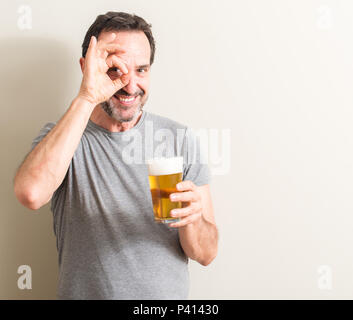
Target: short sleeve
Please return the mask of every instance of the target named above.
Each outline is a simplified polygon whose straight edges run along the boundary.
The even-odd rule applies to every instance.
[[[200,137],[196,134],[194,130],[187,128],[185,132],[183,147],[184,165],[183,180],[191,180],[195,185],[200,186],[210,183],[211,177],[209,168],[207,159],[208,160],[205,148],[203,148]]]
[[[52,122],[49,122],[45,124],[45,125],[40,131],[38,135],[32,142],[31,149],[30,151],[32,151],[36,146],[51,130],[51,129],[55,127],[56,123]]]

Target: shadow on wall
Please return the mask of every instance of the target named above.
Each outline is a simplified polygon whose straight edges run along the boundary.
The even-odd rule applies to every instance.
[[[36,212],[27,209],[18,202],[13,191],[13,178],[18,167],[28,152],[32,141],[46,122],[58,120],[68,107],[72,99],[68,94],[78,84],[73,82],[72,65],[76,64],[79,69],[77,58],[64,44],[54,40],[41,38],[14,38],[1,40],[0,51],[0,68],[1,76],[0,85],[2,102],[0,131],[2,156],[1,161],[1,205],[2,203],[0,230],[0,299],[55,299],[58,274],[57,252],[50,208],[48,204]],[[22,265],[30,266],[32,273],[31,289],[19,289],[17,282],[20,276],[17,269]]]

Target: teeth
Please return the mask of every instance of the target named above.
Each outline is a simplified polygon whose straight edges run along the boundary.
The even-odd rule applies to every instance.
[[[118,97],[119,100],[125,102],[130,102],[134,100],[135,98],[136,97],[128,98],[124,98]]]

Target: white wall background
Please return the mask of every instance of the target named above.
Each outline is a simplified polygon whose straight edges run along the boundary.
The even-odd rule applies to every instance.
[[[1,299],[55,299],[57,277],[57,255],[49,205],[40,209],[37,215],[21,206],[16,200],[11,186],[15,171],[29,149],[30,143],[44,123],[58,120],[78,92],[81,76],[79,61],[84,34],[97,15],[109,11],[124,11],[140,15],[152,23],[157,45],[150,100],[144,108],[197,128],[231,129],[231,168],[227,175],[213,177],[212,187],[216,218],[220,231],[219,256],[209,267],[203,267],[195,263],[190,263],[191,281],[190,299],[353,299],[353,203],[353,137],[352,133],[353,107],[353,2],[349,0],[320,0],[180,1],[82,1],[7,0],[0,3],[0,72],[1,108],[0,125],[1,147],[0,294]],[[17,267],[28,264],[32,269],[32,290],[20,290],[17,286]],[[22,5],[30,6],[32,14],[32,29],[21,29]]]

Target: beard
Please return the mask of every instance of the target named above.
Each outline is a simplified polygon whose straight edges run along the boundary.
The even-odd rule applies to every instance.
[[[144,105],[147,100],[147,97],[145,97],[145,92],[140,91],[136,94],[141,100],[137,106],[126,106],[120,105],[116,102],[114,102],[112,97],[108,100],[101,103],[101,107],[106,113],[110,117],[121,123],[125,122],[124,123],[136,120],[142,110]],[[121,88],[116,94],[120,94],[128,96],[132,96],[127,93]]]

